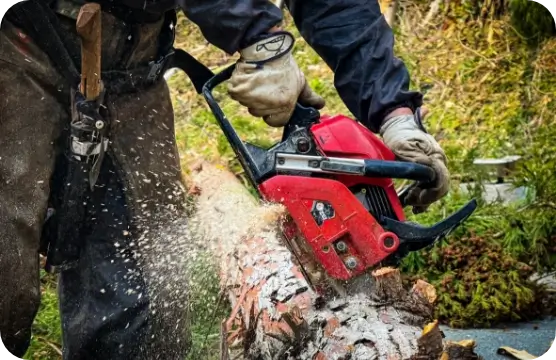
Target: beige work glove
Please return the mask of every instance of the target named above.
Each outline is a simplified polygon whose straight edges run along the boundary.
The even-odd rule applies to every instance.
[[[262,118],[269,125],[275,127],[285,126],[289,120],[295,108],[297,102],[304,106],[310,106],[320,110],[325,104],[324,99],[315,93],[309,86],[304,75],[296,63],[291,53],[294,43],[293,35],[286,32],[276,32],[271,36],[252,45],[240,51],[240,58],[228,83],[228,91],[231,97],[247,108],[251,115]]]
[[[426,165],[432,167],[436,173],[436,177],[434,182],[425,188],[418,186],[410,190],[406,199],[407,205],[413,206],[413,213],[419,213],[425,211],[429,205],[443,197],[448,193],[450,185],[450,176],[447,166],[447,159],[443,150],[434,138],[429,134],[422,130],[415,120],[414,115],[400,115],[387,120],[379,130],[384,142],[400,160]]]

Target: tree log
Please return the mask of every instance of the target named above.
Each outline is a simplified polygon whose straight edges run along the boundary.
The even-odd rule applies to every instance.
[[[200,235],[210,244],[220,266],[223,289],[227,294],[233,309],[229,319],[222,322],[222,359],[264,359],[331,360],[350,359],[381,360],[419,360],[424,359],[447,360],[480,359],[473,352],[473,344],[444,343],[438,324],[432,317],[436,294],[433,287],[425,282],[418,282],[410,291],[403,288],[399,269],[383,268],[373,271],[365,281],[366,289],[343,298],[325,299],[313,291],[283,241],[280,226],[285,210],[279,205],[263,204],[251,195],[232,173],[206,163],[194,169],[192,180],[197,188],[196,210],[191,222],[196,233]]]

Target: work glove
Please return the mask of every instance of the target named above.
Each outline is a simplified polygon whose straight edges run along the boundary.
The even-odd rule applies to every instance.
[[[267,124],[273,127],[281,127],[287,124],[295,108],[297,102],[304,106],[310,106],[320,110],[325,104],[324,99],[315,93],[309,86],[304,75],[296,63],[291,53],[294,45],[294,36],[287,32],[275,32],[270,36],[240,51],[240,58],[228,83],[228,91],[231,97],[247,108],[250,114],[257,117],[262,117]]]
[[[447,159],[443,150],[434,138],[434,137],[427,133],[420,123],[419,124],[414,115],[399,115],[385,121],[380,130],[380,134],[383,138],[384,142],[399,159],[429,166],[435,170],[436,176],[434,182],[427,184],[418,184],[409,191],[406,198],[406,204],[413,207],[413,212],[417,214],[425,211],[429,205],[443,197],[448,193],[450,185],[450,175],[447,166]]]

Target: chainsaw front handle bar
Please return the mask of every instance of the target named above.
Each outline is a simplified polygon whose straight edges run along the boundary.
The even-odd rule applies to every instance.
[[[415,163],[399,161],[366,160],[365,160],[365,176],[369,177],[384,178],[393,178],[413,180],[422,183],[433,183],[435,179],[436,175],[435,171],[431,167]]]
[[[436,176],[435,172],[431,167],[411,162],[362,159],[339,159],[306,155],[276,153],[277,161],[276,170],[288,171],[288,170],[347,174],[378,178],[392,178],[413,180],[423,184],[432,183]],[[241,140],[211,92],[218,86],[230,78],[235,68],[235,64],[214,75],[203,87],[202,93],[228,141],[244,166],[248,167],[251,176],[256,182],[262,176],[256,172],[260,167],[257,163],[257,157],[252,154],[245,143]],[[304,107],[298,103],[290,120],[284,128],[282,141],[286,141],[289,136],[298,126],[307,127],[314,123],[314,119],[320,116],[316,109]],[[285,158],[286,162],[281,161],[281,157]]]

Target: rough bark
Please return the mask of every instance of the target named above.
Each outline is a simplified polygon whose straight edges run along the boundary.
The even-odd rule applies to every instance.
[[[344,298],[326,299],[320,297],[312,290],[283,241],[279,225],[285,210],[277,205],[261,205],[232,174],[221,168],[204,164],[197,168],[192,178],[197,188],[196,213],[192,221],[206,241],[215,245],[213,250],[221,266],[222,283],[233,308],[230,318],[222,323],[222,349],[226,354],[221,358],[319,360],[362,359],[368,360],[475,359],[472,344],[443,343],[443,337],[436,321],[432,319],[433,305],[436,295],[432,286],[424,282],[417,282],[411,290],[403,289],[399,271],[390,267],[375,270],[365,281],[365,291],[355,292]]]

